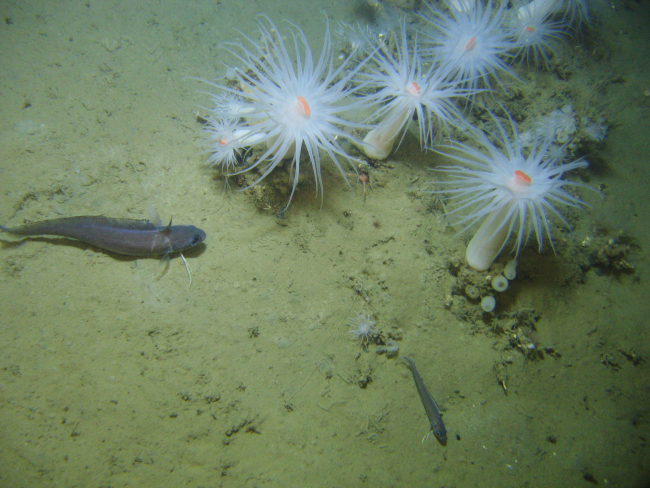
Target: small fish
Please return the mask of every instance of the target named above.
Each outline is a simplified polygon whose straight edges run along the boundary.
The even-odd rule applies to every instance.
[[[181,252],[194,247],[205,239],[206,235],[204,231],[194,226],[173,226],[171,220],[168,226],[156,225],[152,221],[144,220],[116,219],[103,216],[79,216],[73,217],[47,220],[10,228],[0,226],[1,231],[23,237],[31,237],[48,235],[74,239],[107,251],[124,255],[141,257],[156,256],[160,255],[167,259],[171,253],[180,252],[188,273],[191,285],[191,272],[187,263]]]
[[[431,432],[428,433],[423,440],[424,441],[432,432],[443,446],[445,446],[447,442],[447,432],[438,405],[426,388],[417,370],[413,359],[405,357],[403,359],[411,371],[419,394],[426,413],[430,423]]]

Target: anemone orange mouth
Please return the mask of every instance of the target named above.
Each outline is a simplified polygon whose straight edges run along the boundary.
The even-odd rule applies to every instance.
[[[299,113],[304,117],[309,117],[311,113],[311,109],[310,109],[309,105],[303,96],[298,96],[297,98],[296,109],[297,107]]]
[[[464,49],[465,51],[469,51],[473,49],[475,47],[476,43],[476,36],[472,36],[466,44],[465,43]]]
[[[413,81],[407,85],[406,90],[409,94],[415,96],[419,95],[421,90],[417,83]]]
[[[529,175],[519,170],[515,170],[514,173],[514,178],[516,182],[523,185],[527,185],[531,184],[532,180]]]

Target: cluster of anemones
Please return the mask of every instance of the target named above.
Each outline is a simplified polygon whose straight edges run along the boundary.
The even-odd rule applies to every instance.
[[[468,261],[476,269],[487,269],[512,233],[517,228],[517,251],[528,235],[534,232],[541,248],[544,233],[550,238],[548,212],[561,217],[550,202],[579,206],[583,203],[562,189],[567,183],[559,177],[568,170],[587,165],[583,160],[567,164],[549,153],[552,142],[541,137],[525,156],[517,136],[513,147],[497,120],[503,154],[484,134],[468,125],[459,106],[459,99],[464,100],[464,109],[471,106],[477,92],[491,89],[491,79],[500,83],[500,73],[512,74],[509,64],[513,58],[548,61],[553,39],[561,38],[567,25],[584,21],[587,12],[580,0],[535,0],[523,6],[493,8],[491,0],[450,0],[447,14],[432,7],[420,14],[421,28],[411,34],[402,20],[396,33],[374,39],[368,31],[346,25],[342,32],[357,32],[357,39],[345,55],[340,53],[336,62],[327,26],[320,55],[314,56],[304,33],[296,24],[289,27],[290,41],[284,40],[271,20],[265,17],[258,22],[259,40],[243,35],[244,41],[224,45],[241,65],[231,68],[228,83],[212,83],[220,92],[213,96],[214,107],[205,125],[210,165],[218,165],[227,176],[256,168],[261,172],[253,186],[270,174],[284,160],[289,160],[293,178],[289,203],[298,185],[302,154],[306,154],[314,174],[316,194],[323,192],[322,161],[331,161],[347,181],[342,161],[354,167],[361,155],[377,160],[385,159],[404,137],[411,122],[416,119],[422,149],[433,147],[442,129],[449,125],[467,127],[466,132],[483,151],[456,142],[446,145],[465,166],[441,168],[457,177],[445,184],[462,199],[458,210],[472,208],[472,212],[459,221],[471,224],[484,220],[468,249]],[[256,148],[254,162],[241,165],[245,148]],[[353,144],[342,145],[344,138]]]

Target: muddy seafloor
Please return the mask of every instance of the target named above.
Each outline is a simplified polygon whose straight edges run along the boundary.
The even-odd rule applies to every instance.
[[[507,80],[508,94],[496,97],[523,125],[569,103],[578,115],[605,116],[610,128],[603,144],[584,144],[575,156],[586,155],[592,166],[568,177],[601,190],[601,194],[580,187],[576,192],[591,208],[563,212],[574,231],[553,223],[557,255],[547,245],[540,256],[531,242],[520,256],[517,277],[499,299],[495,314],[482,314],[476,297],[490,292],[486,281],[511,258],[501,255],[491,273],[472,273],[462,261],[467,240],[445,217],[439,197],[425,191],[443,157],[421,152],[417,140],[409,135],[396,153],[370,170],[366,195],[351,169],[351,188],[331,164],[324,167],[324,200],[314,196],[313,178],[307,171],[288,210],[280,217],[252,192],[225,193],[215,171],[205,167],[199,113],[208,102],[204,85],[187,77],[211,80],[223,73],[221,42],[235,37],[234,27],[251,32],[257,13],[266,13],[285,30],[284,17],[304,28],[316,51],[320,50],[326,8],[332,25],[364,13],[361,4],[318,4],[308,11],[292,3],[152,2],[133,8],[129,2],[5,3],[1,5],[0,223],[13,224],[62,216],[99,214],[141,219],[148,204],[176,223],[197,225],[209,234],[204,246],[186,254],[194,279],[190,288],[181,259],[173,259],[167,273],[157,259],[120,258],[85,246],[43,239],[2,246],[0,271],[0,486],[592,486],[645,486],[649,469],[648,366],[648,174],[650,95],[648,3],[616,2],[599,9],[591,26],[559,48],[551,70],[516,69],[521,81]],[[432,436],[422,443],[429,426],[408,369],[396,358],[377,353],[377,343],[363,348],[347,331],[355,312],[372,315],[383,340],[396,339],[400,355],[413,356],[427,386],[443,408],[450,441],[443,448]],[[283,175],[262,182],[270,187]]]

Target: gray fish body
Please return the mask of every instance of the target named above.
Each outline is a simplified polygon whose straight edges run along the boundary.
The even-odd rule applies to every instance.
[[[206,236],[204,231],[194,226],[175,226],[157,227],[151,221],[140,220],[118,219],[101,216],[81,216],[48,220],[11,228],[0,227],[5,232],[24,237],[45,236],[56,236],[74,239],[114,253],[141,257],[161,255],[183,251],[195,246],[204,240]]]
[[[431,430],[435,436],[442,445],[446,445],[447,439],[447,432],[439,408],[437,404],[426,388],[417,370],[413,359],[406,357],[404,357],[405,362],[411,371],[420,397],[430,423]]]

